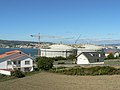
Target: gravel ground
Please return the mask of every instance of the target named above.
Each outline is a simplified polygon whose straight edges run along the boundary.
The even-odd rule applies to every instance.
[[[52,73],[45,72],[41,72],[41,73],[30,76],[23,78],[17,79],[1,82],[0,83],[0,90],[120,90],[120,75],[114,75],[108,76],[110,75],[98,76],[77,76],[63,75]]]

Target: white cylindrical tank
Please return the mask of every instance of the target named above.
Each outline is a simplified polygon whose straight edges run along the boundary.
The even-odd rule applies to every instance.
[[[41,56],[50,57],[57,57],[62,56],[60,57],[65,57],[65,58],[72,54],[73,54],[73,47],[66,45],[60,44],[57,44],[49,46],[51,48],[49,49],[41,49]]]

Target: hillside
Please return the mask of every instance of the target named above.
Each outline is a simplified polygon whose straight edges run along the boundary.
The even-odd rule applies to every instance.
[[[30,45],[30,49],[31,48],[36,46],[37,47],[38,42],[28,41],[21,41],[7,40],[0,40],[0,48],[4,48],[8,47],[9,48],[20,48],[21,46],[25,47],[23,46],[29,47]],[[53,44],[50,42],[40,42],[40,44]]]
[[[29,41],[21,41],[9,40],[0,40],[0,44],[4,44],[11,45],[11,44],[16,45],[24,45],[28,44],[33,43],[37,44],[37,42]],[[48,44],[46,43],[51,44],[53,43],[50,42],[41,42],[41,44]]]
[[[11,80],[3,82],[0,82],[0,90],[120,90],[120,75],[115,75],[107,76],[109,75],[101,76],[75,76],[55,74],[53,73],[41,72],[41,73],[30,76],[23,78]]]

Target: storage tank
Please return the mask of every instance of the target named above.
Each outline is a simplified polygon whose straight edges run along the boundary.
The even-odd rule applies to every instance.
[[[65,57],[65,58],[72,54],[74,54],[74,52],[75,52],[73,47],[67,45],[59,44],[55,44],[48,47],[51,49],[41,49],[41,56],[50,57],[57,57],[62,56],[60,57]]]

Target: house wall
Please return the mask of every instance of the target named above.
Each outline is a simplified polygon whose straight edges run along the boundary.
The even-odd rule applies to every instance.
[[[7,69],[7,61],[3,61],[5,62],[1,62],[0,65],[0,69]]]
[[[21,70],[24,71],[24,68],[28,68],[29,67],[31,72],[32,70],[33,72],[33,60],[30,58],[26,59],[21,61]],[[30,64],[28,65],[25,64],[25,61],[30,61]]]
[[[79,56],[78,56],[77,60],[77,64],[89,64],[89,62],[87,58],[82,54]]]
[[[27,59],[21,61],[21,67],[32,67],[33,65],[33,60],[31,58],[27,58]],[[30,64],[29,65],[25,65],[25,61],[30,61]]]
[[[9,75],[11,75],[11,71],[0,70],[0,74]]]
[[[119,57],[119,53],[115,53],[114,56],[115,57]],[[106,52],[105,57],[108,57],[109,54],[108,55]]]
[[[13,66],[11,65],[7,65],[7,61],[3,61],[5,62],[1,62],[0,65],[0,69],[13,69]]]
[[[115,57],[119,57],[119,53],[115,53],[114,56]]]

